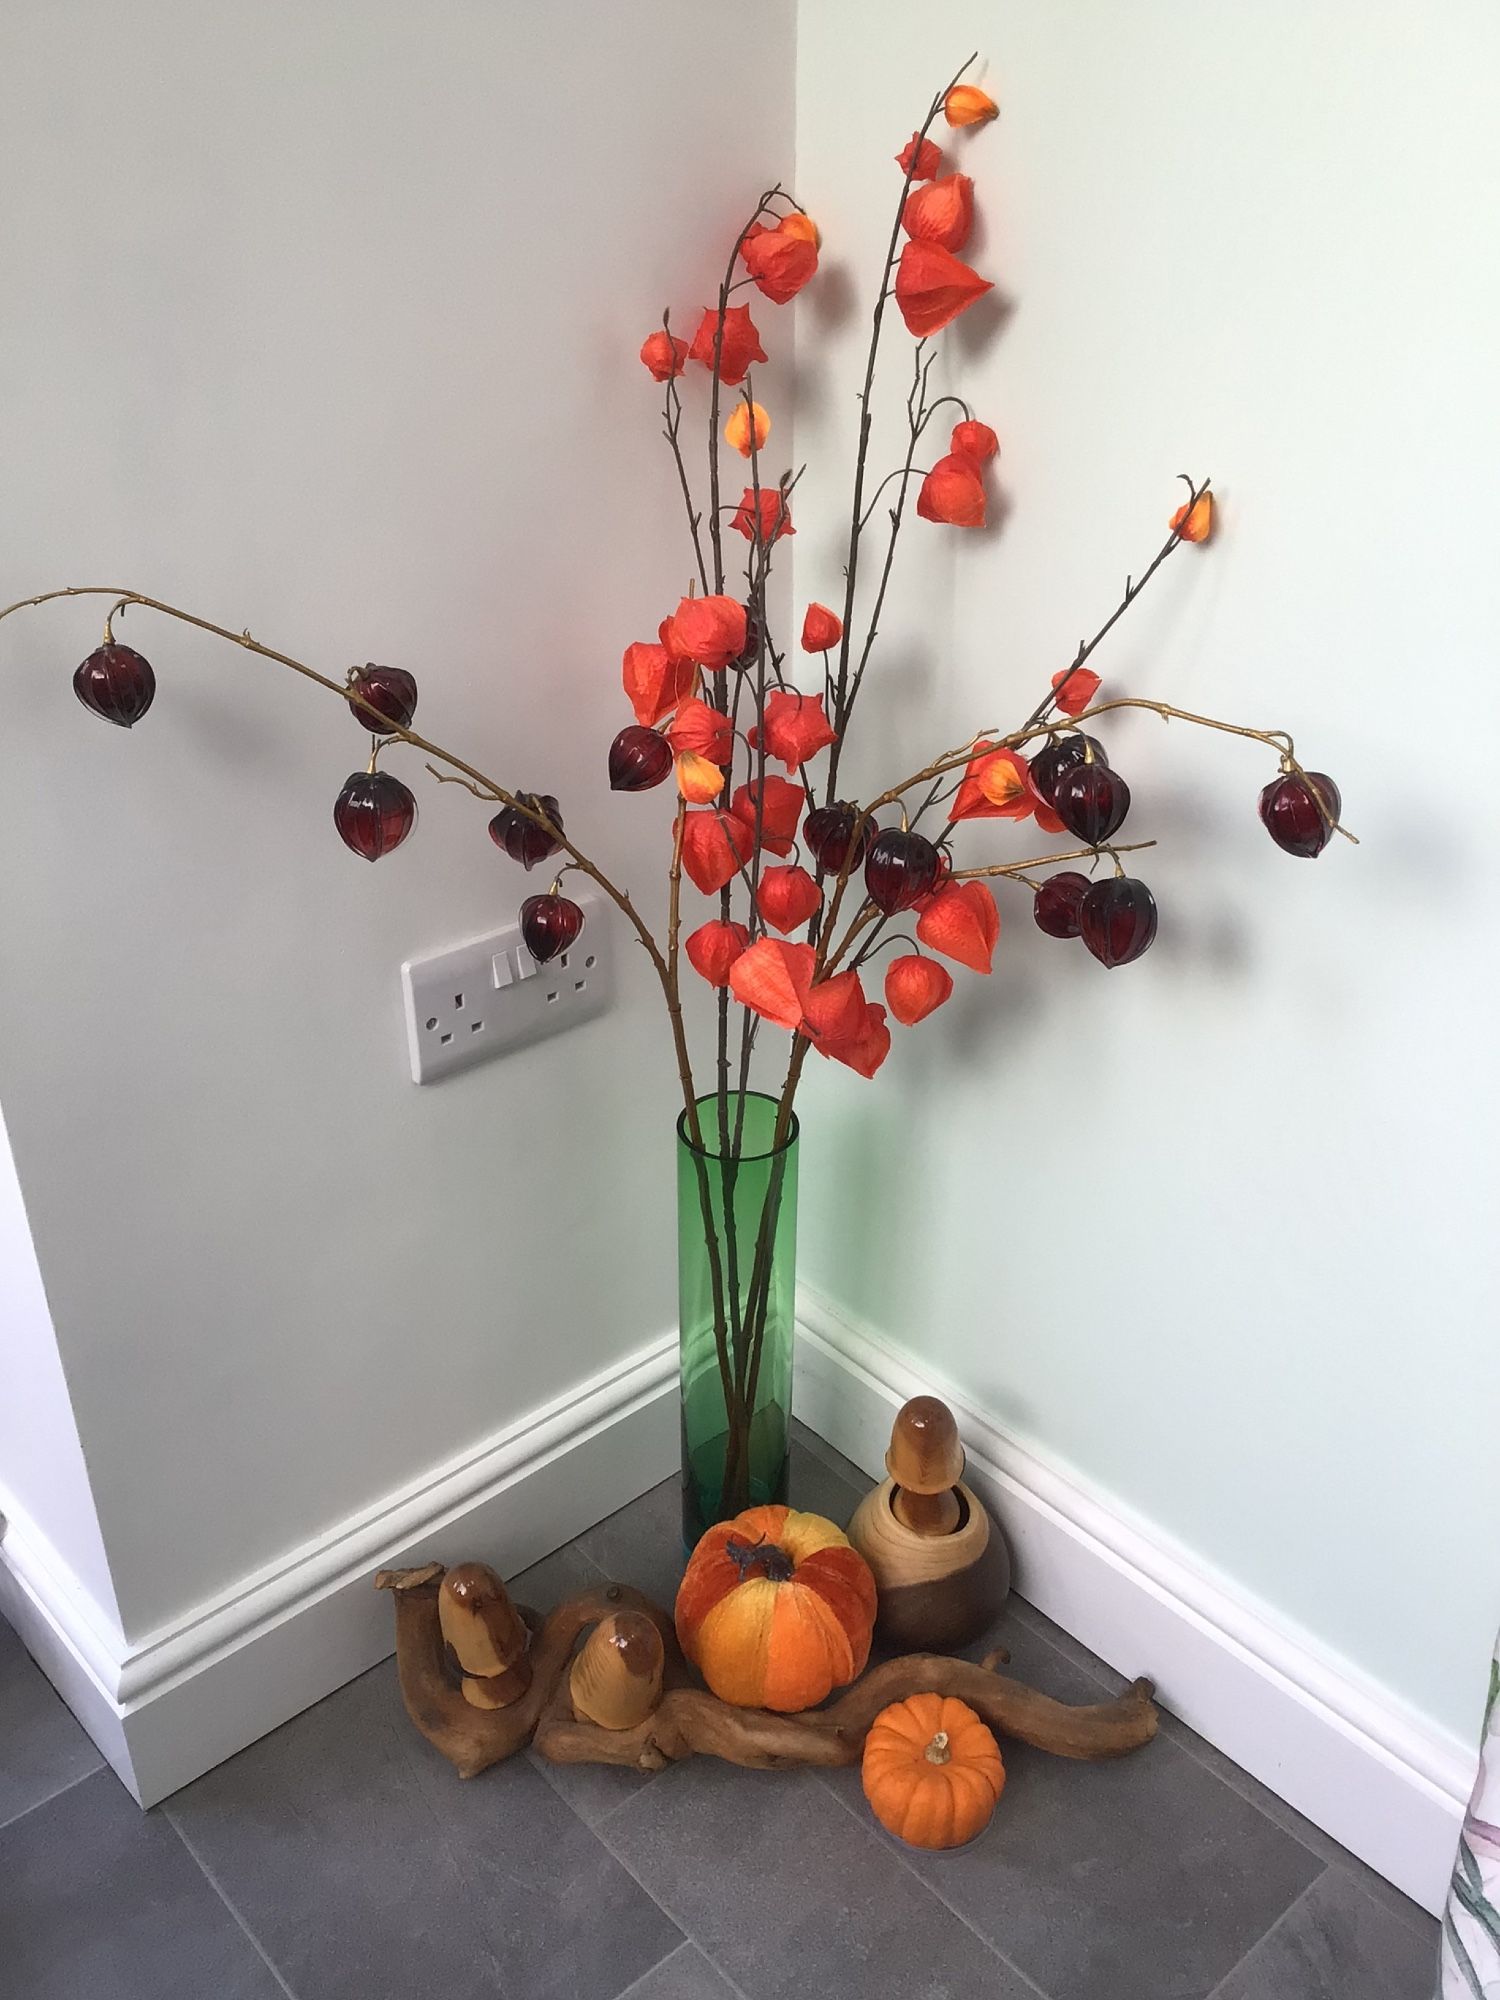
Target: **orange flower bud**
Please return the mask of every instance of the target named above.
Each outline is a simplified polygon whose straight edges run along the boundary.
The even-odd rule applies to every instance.
[[[1052,686],[1057,692],[1055,697],[1058,708],[1071,716],[1077,716],[1090,706],[1099,692],[1101,678],[1086,668],[1061,671],[1052,677]]]
[[[999,453],[999,442],[995,431],[989,426],[977,420],[969,419],[955,425],[950,441],[950,451],[983,462]]]
[[[758,403],[746,404],[742,399],[734,407],[724,427],[724,437],[727,444],[747,458],[764,446],[771,428],[771,421],[765,409]]]
[[[783,536],[794,534],[789,504],[777,486],[763,487],[758,490],[758,516],[756,506],[757,490],[749,486],[745,489],[730,525],[747,539],[768,545]]]
[[[1190,514],[1186,503],[1175,511],[1171,519],[1170,526],[1183,540],[1196,543],[1206,542],[1211,534],[1214,523],[1212,493],[1204,492],[1192,505]]]
[[[938,332],[993,286],[938,244],[909,241],[903,249],[896,276],[895,297],[908,331],[921,338]]]
[[[678,754],[675,761],[675,773],[680,796],[690,804],[705,805],[718,796],[723,789],[726,781],[724,770],[717,764],[697,752],[689,751]]]
[[[741,245],[741,258],[758,289],[774,303],[783,304],[795,296],[816,272],[818,264],[817,231],[803,217],[788,216],[771,228],[757,223],[746,233]]]
[[[949,881],[925,902],[915,930],[918,941],[982,974],[989,974],[1000,929],[1000,915],[992,893],[982,880]]]
[[[824,697],[805,694],[792,689],[775,689],[767,696],[762,725],[750,730],[749,741],[752,748],[759,748],[763,736],[766,753],[784,762],[789,771],[794,771],[837,739],[824,711]]]
[[[822,904],[822,893],[811,875],[799,865],[765,869],[761,876],[756,899],[759,911],[766,924],[781,933],[789,933],[806,924]]]
[[[907,955],[892,961],[887,969],[884,986],[886,1000],[896,1020],[906,1026],[915,1025],[945,1002],[952,995],[954,982],[947,970],[935,960],[918,955]]]
[[[729,986],[737,1000],[774,1024],[795,1031],[801,1027],[816,955],[811,945],[761,938],[741,955],[730,970]]]
[[[780,856],[789,855],[794,844],[806,796],[802,786],[773,773],[767,773],[763,780],[740,785],[731,799],[730,810],[755,834],[757,799],[760,803],[760,845],[766,850]]]
[[[998,116],[998,105],[988,94],[974,85],[961,83],[951,87],[944,98],[944,113],[950,127],[970,127],[980,125]]]
[[[731,967],[749,946],[749,932],[743,924],[715,920],[703,925],[684,940],[684,950],[694,969],[713,987],[727,986]]]
[[[937,143],[929,138],[920,140],[915,132],[906,147],[895,157],[898,164],[913,182],[931,180],[941,171],[942,155]]]
[[[719,359],[719,379],[727,386],[738,386],[753,363],[765,363],[767,359],[747,306],[731,306],[725,311]],[[707,308],[688,348],[688,358],[713,371],[715,339],[718,328],[718,314],[713,308]]]
[[[976,746],[949,811],[949,822],[1000,817],[1023,819],[1038,809],[1036,795],[1030,787],[1028,761],[1016,752],[982,743]]]
[[[725,668],[745,651],[747,640],[747,614],[742,602],[722,594],[682,599],[670,623],[670,634],[664,639],[669,651],[697,662],[712,673]]]
[[[962,248],[970,232],[973,218],[973,181],[969,176],[955,173],[914,189],[908,195],[903,210],[902,225],[913,240],[932,243],[954,253]]]
[[[839,643],[843,632],[842,620],[829,608],[817,602],[809,604],[804,620],[801,637],[801,644],[804,650],[811,652],[828,650]]]
[[[682,859],[684,870],[702,894],[713,894],[727,886],[750,856],[753,846],[753,835],[737,817],[717,809],[687,812],[683,826]]]
[[[841,1062],[867,1078],[873,1076],[889,1052],[891,1039],[884,1007],[866,1001],[856,973],[851,970],[815,984],[806,996],[803,1029],[823,1056]]]
[[[939,460],[925,476],[919,489],[916,510],[920,517],[934,522],[962,527],[982,527],[986,519],[986,498],[984,488],[974,460],[961,453],[953,453]]]
[[[805,240],[817,247],[821,246],[821,233],[811,217],[802,211],[792,211],[782,218],[780,226],[785,234]]]
[[[684,369],[688,353],[687,342],[671,335],[664,329],[659,329],[647,337],[640,350],[640,359],[657,382],[664,382],[681,374]]]
[[[625,649],[622,671],[623,685],[639,723],[652,728],[676,707],[693,686],[698,670],[691,660],[675,658],[664,644],[637,642]]]
[[[729,717],[694,696],[681,702],[671,722],[663,732],[675,752],[680,756],[691,752],[724,767],[731,761],[733,746],[733,726]]]

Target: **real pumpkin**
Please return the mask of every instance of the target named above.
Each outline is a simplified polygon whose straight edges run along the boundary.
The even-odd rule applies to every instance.
[[[696,1546],[678,1591],[674,1613],[679,1642],[714,1694],[735,1705],[793,1712],[814,1705],[858,1676],[867,1662],[876,1608],[876,1587],[869,1566],[834,1524],[819,1516],[774,1505],[754,1508],[709,1529]]]
[[[863,1790],[878,1821],[891,1833],[917,1847],[941,1850],[961,1845],[981,1832],[992,1816],[1006,1777],[996,1738],[970,1707],[956,1698],[923,1692],[891,1705],[877,1717],[867,1737],[862,1760]]]

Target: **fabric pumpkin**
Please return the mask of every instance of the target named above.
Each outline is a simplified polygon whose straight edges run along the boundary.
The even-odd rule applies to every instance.
[[[932,1850],[956,1847],[975,1837],[988,1824],[1004,1785],[1005,1773],[996,1738],[970,1707],[955,1698],[922,1692],[890,1706],[877,1717],[867,1737],[862,1760],[862,1786],[876,1818],[886,1830],[914,1846]]]
[[[750,1509],[709,1529],[693,1551],[675,1601],[676,1631],[683,1650],[715,1694],[734,1705],[793,1713],[814,1705],[861,1674],[868,1657],[876,1608],[876,1588],[870,1567],[836,1526],[819,1516],[771,1504]]]

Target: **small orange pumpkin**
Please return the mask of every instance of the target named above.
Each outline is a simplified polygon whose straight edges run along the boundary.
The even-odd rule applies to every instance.
[[[816,1704],[859,1675],[867,1662],[876,1608],[876,1587],[869,1566],[838,1528],[822,1517],[774,1505],[753,1508],[709,1529],[693,1551],[675,1601],[676,1630],[683,1650],[717,1696],[736,1705],[794,1712]]]
[[[1005,1783],[1005,1773],[996,1738],[970,1707],[955,1698],[922,1692],[892,1705],[877,1717],[868,1734],[862,1758],[863,1790],[877,1819],[886,1830],[914,1846],[932,1850],[956,1847],[975,1837],[988,1824]]]

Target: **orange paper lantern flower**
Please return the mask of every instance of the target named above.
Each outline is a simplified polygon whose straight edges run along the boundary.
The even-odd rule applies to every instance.
[[[742,241],[741,254],[746,270],[764,296],[778,304],[788,303],[814,275],[818,266],[818,233],[808,218],[795,214],[783,218],[773,227],[755,223]]]
[[[1015,751],[982,744],[977,745],[949,811],[949,821],[1003,817],[1023,820],[1036,810],[1037,800],[1029,779],[1029,767],[1025,758]]]
[[[802,786],[769,772],[762,782],[751,781],[736,788],[729,809],[754,832],[757,800],[761,803],[760,824],[762,848],[780,856],[789,855],[793,847],[806,796]]]
[[[736,404],[724,426],[724,441],[746,459],[765,446],[771,427],[771,420],[763,407],[757,403],[746,404],[743,400]]]
[[[986,495],[976,462],[965,454],[954,452],[938,460],[925,476],[919,489],[916,510],[921,518],[938,523],[967,528],[984,526],[986,519]]]
[[[983,462],[997,455],[999,451],[998,437],[990,426],[977,420],[969,419],[955,425],[950,441],[950,451]]]
[[[657,382],[664,382],[682,374],[688,355],[688,345],[686,341],[671,335],[664,329],[659,329],[647,337],[640,350],[640,359]]]
[[[730,526],[749,539],[767,546],[782,536],[795,534],[789,504],[777,486],[759,488],[746,487]]]
[[[718,988],[727,985],[732,966],[749,946],[749,932],[743,924],[713,920],[703,925],[684,940],[684,949],[691,965],[711,986]]]
[[[929,138],[920,139],[915,131],[906,147],[895,157],[898,164],[913,182],[931,180],[940,173],[942,165],[942,153],[936,142]]]
[[[807,608],[801,635],[801,647],[808,652],[826,651],[839,643],[843,632],[842,620],[829,608],[814,601]]]
[[[949,881],[928,899],[917,921],[916,934],[918,941],[977,972],[989,974],[1000,928],[1000,915],[993,894],[982,880]]]
[[[1192,504],[1190,513],[1187,503],[1177,509],[1171,517],[1170,527],[1185,541],[1200,543],[1208,540],[1214,524],[1213,495],[1206,491]]]
[[[800,1030],[816,957],[812,946],[762,937],[737,959],[730,973],[729,985],[734,997],[758,1015],[790,1031]]]
[[[902,224],[911,239],[937,245],[951,252],[961,250],[969,235],[973,219],[973,181],[969,176],[956,173],[935,180],[910,192],[903,207]]]
[[[672,711],[691,689],[697,679],[697,668],[691,660],[674,657],[663,643],[636,642],[625,649],[622,667],[622,682],[638,722],[647,727],[653,727]]]
[[[810,874],[799,865],[766,869],[761,876],[756,899],[761,916],[770,927],[785,935],[807,924],[822,904],[822,892]]]
[[[726,386],[738,386],[753,363],[764,363],[768,360],[747,306],[730,306],[725,312],[719,362],[719,378]],[[713,371],[714,349],[719,317],[715,309],[707,308],[688,348],[688,358]]]
[[[764,743],[767,754],[783,761],[789,771],[793,771],[838,739],[824,712],[824,697],[805,694],[789,689],[776,689],[767,696],[764,713]],[[760,748],[762,729],[757,727],[750,730],[749,741],[752,748]]]
[[[678,755],[696,754],[722,767],[731,761],[733,742],[733,726],[730,718],[695,696],[683,701],[663,733]]]
[[[753,835],[737,817],[718,809],[687,812],[683,826],[682,858],[684,870],[701,893],[714,894],[726,886],[749,858],[753,848]]]
[[[681,600],[670,622],[671,634],[667,642],[671,650],[698,663],[712,673],[725,668],[745,651],[747,642],[747,616],[744,604],[726,595],[710,595],[703,597],[686,597]]]
[[[713,800],[723,790],[726,780],[723,768],[697,752],[686,752],[678,755],[675,760],[676,783],[681,797],[690,804],[703,805]]]
[[[960,83],[951,87],[945,95],[944,112],[949,126],[957,128],[978,126],[998,116],[998,106],[994,99],[975,85]]]
[[[1085,668],[1066,669],[1051,677],[1058,708],[1071,716],[1077,716],[1091,705],[1098,693],[1101,685],[1100,676]]]
[[[990,282],[935,243],[908,241],[900,255],[894,295],[909,333],[921,337],[936,334],[992,287]]]
[[[886,1001],[896,1020],[906,1026],[915,1025],[947,1001],[953,991],[953,977],[936,960],[914,954],[900,957],[888,964],[884,984]]]
[[[884,1006],[866,1001],[857,974],[851,971],[814,985],[808,995],[803,1028],[823,1056],[840,1063],[871,1079],[890,1052],[891,1038]]]

